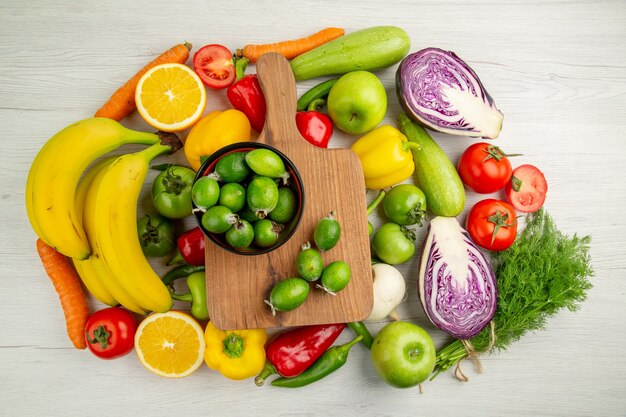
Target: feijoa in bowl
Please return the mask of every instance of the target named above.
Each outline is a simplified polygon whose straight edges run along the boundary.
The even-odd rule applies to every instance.
[[[270,252],[278,248],[288,241],[300,224],[305,204],[305,195],[302,181],[296,167],[287,156],[277,149],[265,144],[254,142],[239,142],[222,148],[211,155],[205,160],[197,173],[194,184],[204,177],[211,177],[217,181],[221,193],[225,184],[240,184],[246,192],[246,203],[241,207],[233,193],[242,187],[229,186],[226,194],[217,196],[217,202],[210,207],[204,207],[192,201],[194,216],[200,228],[211,241],[224,250],[241,255],[257,255]],[[196,201],[215,201],[214,195],[207,197],[208,188],[203,189],[192,195],[202,195]],[[207,230],[206,226],[213,230],[223,230],[223,227],[216,229],[214,224],[233,223],[226,232],[218,233]],[[259,207],[268,198],[276,201],[276,205],[269,211]],[[232,214],[227,214],[228,210],[208,210],[221,205],[239,210],[230,210]],[[261,235],[250,238],[250,226]],[[266,221],[255,228],[255,223],[261,220],[270,220],[272,225]],[[206,218],[216,212],[221,218]],[[282,168],[284,164],[284,171],[282,175],[277,175]],[[202,180],[198,188],[208,181]],[[277,186],[274,192],[271,182]],[[271,236],[271,232],[276,232],[276,236]],[[214,186],[209,189],[214,190]]]

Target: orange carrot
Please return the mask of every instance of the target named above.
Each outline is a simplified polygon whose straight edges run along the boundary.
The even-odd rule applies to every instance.
[[[237,49],[237,56],[246,58],[251,62],[256,62],[261,55],[268,52],[276,52],[284,56],[288,59],[293,58],[341,36],[346,32],[341,28],[329,27],[306,37],[298,39],[269,44],[261,44],[257,45],[251,44],[247,45],[242,49]]]
[[[43,265],[55,288],[60,300],[63,310],[66,322],[68,336],[76,348],[81,349],[86,349],[85,332],[85,327],[89,314],[89,310],[86,298],[80,283],[80,278],[70,263],[69,259],[44,242],[40,238],[37,241],[37,250]]]
[[[169,63],[178,63],[183,64],[187,61],[192,46],[189,42],[183,44],[179,44],[168,50],[146,65],[114,93],[104,105],[95,113],[95,117],[105,117],[117,120],[117,122],[136,109],[135,96],[135,91],[140,78],[149,70],[157,65]]]

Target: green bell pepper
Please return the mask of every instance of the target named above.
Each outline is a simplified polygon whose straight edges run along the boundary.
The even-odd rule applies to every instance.
[[[205,274],[202,270],[201,272],[195,272],[189,275],[186,280],[189,291],[182,294],[175,293],[173,288],[169,286],[171,297],[175,300],[183,301],[191,303],[191,309],[190,310],[193,317],[200,320],[204,320],[209,319],[208,307],[207,307],[206,284]]]

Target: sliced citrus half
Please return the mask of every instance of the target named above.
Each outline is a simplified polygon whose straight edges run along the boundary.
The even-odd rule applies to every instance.
[[[135,94],[135,98],[138,111],[144,120],[153,127],[163,131],[171,132],[184,130],[193,125],[203,114],[206,104],[206,90],[200,78],[188,67],[181,64],[171,63],[156,66],[145,73],[139,80]]]
[[[135,349],[142,364],[149,370],[160,376],[175,378],[187,376],[199,368],[203,361],[205,346],[203,331],[197,321],[188,314],[176,311],[171,311],[164,313],[154,313],[146,317],[139,325],[135,335]]]

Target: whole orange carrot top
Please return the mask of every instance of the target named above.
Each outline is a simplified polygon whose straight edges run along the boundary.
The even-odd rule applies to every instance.
[[[135,91],[140,78],[149,70],[157,65],[169,63],[177,63],[184,64],[187,60],[192,46],[189,42],[175,46],[168,50],[146,65],[114,93],[104,105],[95,113],[95,117],[106,117],[119,121],[136,109],[135,96]]]
[[[39,238],[36,244],[38,253],[40,257],[45,270],[53,284],[58,295],[62,306],[66,322],[68,336],[76,348],[81,349],[86,349],[85,332],[85,327],[89,314],[89,310],[85,296],[80,283],[80,278],[70,263],[69,259],[44,242]]]
[[[303,38],[268,44],[251,44],[247,45],[242,49],[237,49],[237,56],[246,58],[251,62],[256,62],[261,55],[268,52],[275,52],[284,56],[288,59],[291,59],[345,34],[345,30],[341,28],[330,27]]]

